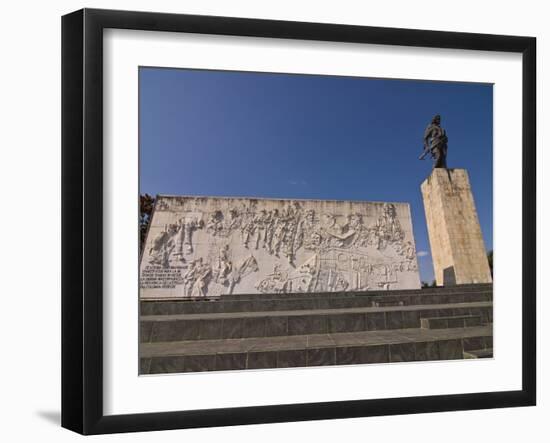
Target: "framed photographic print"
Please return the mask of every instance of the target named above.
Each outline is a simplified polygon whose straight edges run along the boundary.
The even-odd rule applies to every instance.
[[[62,167],[63,175],[62,426],[84,434],[92,434],[535,405],[536,398],[535,275],[536,242],[535,71],[535,38],[250,19],[84,9],[62,17]]]

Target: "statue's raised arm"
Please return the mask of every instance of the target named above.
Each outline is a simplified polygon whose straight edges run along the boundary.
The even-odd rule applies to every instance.
[[[424,134],[424,150],[419,159],[424,159],[427,154],[429,153],[434,161],[433,168],[446,168],[447,143],[448,141],[445,130],[440,126],[441,120],[440,115],[435,115],[430,123],[427,127]]]

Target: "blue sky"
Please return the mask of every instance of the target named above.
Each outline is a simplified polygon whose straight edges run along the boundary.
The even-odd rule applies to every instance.
[[[468,170],[484,238],[488,250],[492,249],[492,192],[493,88],[488,84],[376,79],[353,77],[322,76],[151,68],[141,67],[139,80],[140,192],[153,194],[270,197],[409,202],[411,206],[413,226],[422,281],[432,282],[433,272],[428,237],[419,185],[431,171],[431,160],[419,161],[424,128],[438,112],[449,137],[448,167]]]

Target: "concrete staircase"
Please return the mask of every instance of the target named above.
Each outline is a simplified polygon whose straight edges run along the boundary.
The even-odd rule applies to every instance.
[[[227,295],[217,299],[170,301],[141,301],[140,328],[140,370],[142,374],[332,365],[492,357],[492,284],[482,284],[405,291],[350,293],[247,295]]]

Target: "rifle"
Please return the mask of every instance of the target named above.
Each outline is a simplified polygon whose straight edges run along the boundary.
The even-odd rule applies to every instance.
[[[425,147],[422,153],[419,158],[419,160],[423,160],[426,156],[427,155],[432,153],[430,147]]]

